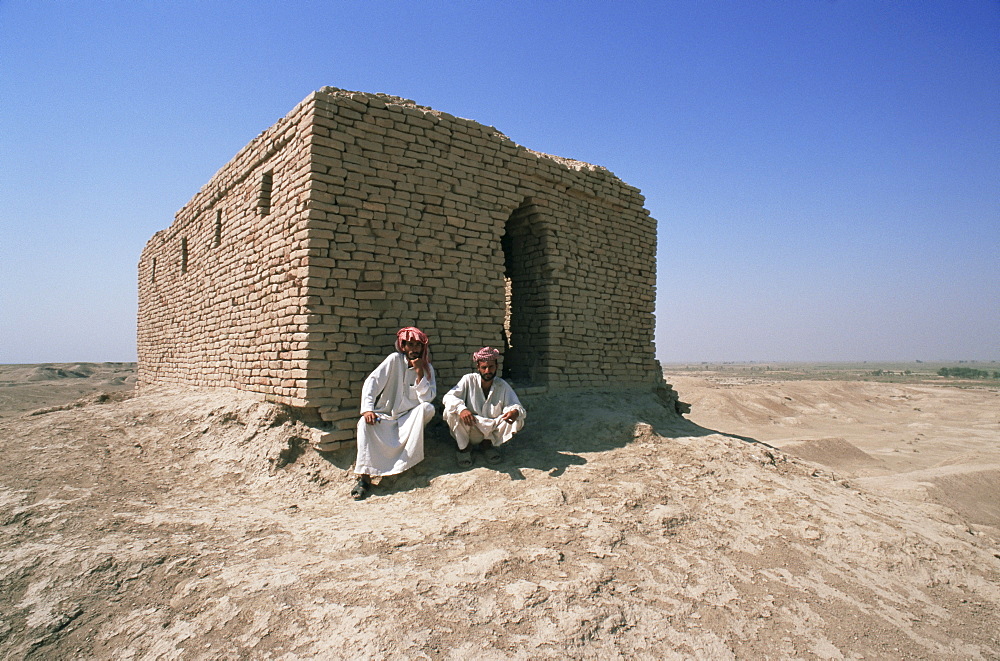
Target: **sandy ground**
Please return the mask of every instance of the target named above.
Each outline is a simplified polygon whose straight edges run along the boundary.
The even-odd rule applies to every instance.
[[[1000,383],[940,382],[914,377],[910,383],[844,380],[844,375],[825,370],[823,381],[811,379],[808,365],[789,376],[782,374],[745,374],[734,369],[702,372],[694,375],[670,374],[671,381],[692,405],[692,422],[767,442],[787,452],[831,468],[864,488],[906,499],[937,502],[955,510],[971,523],[1000,527]]]
[[[620,658],[679,659],[1000,659],[1000,548],[997,543],[997,451],[1000,427],[997,390],[850,382],[731,382],[712,374],[687,374],[670,379],[693,410],[687,421],[668,413],[653,396],[622,393],[527,397],[527,428],[507,447],[502,464],[459,470],[441,425],[429,430],[426,461],[403,476],[385,479],[366,502],[349,501],[351,450],[320,454],[308,447],[306,429],[283,408],[235,392],[153,391],[131,398],[129,365],[0,366],[0,654],[3,658],[226,659],[248,658],[507,659]]]

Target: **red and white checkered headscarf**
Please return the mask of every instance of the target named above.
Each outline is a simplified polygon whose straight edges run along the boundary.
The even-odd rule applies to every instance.
[[[407,327],[399,330],[396,335],[396,341],[395,346],[397,351],[403,352],[402,346],[402,342],[407,341],[418,341],[423,343],[423,350],[422,357],[429,365],[431,362],[428,336],[418,328],[414,327]]]
[[[482,348],[473,354],[472,357],[475,364],[477,364],[481,361],[497,360],[501,353],[496,349],[487,346]]]

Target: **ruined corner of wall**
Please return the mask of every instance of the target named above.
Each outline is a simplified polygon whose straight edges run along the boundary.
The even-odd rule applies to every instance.
[[[690,413],[691,409],[691,404],[680,401],[679,394],[674,390],[672,385],[661,379],[653,388],[654,393],[668,411],[681,415]]]

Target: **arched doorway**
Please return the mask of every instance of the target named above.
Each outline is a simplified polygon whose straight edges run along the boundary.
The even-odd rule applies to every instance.
[[[501,242],[504,255],[504,272],[506,299],[503,334],[505,346],[502,377],[520,385],[532,384],[542,385],[544,381],[544,364],[548,346],[548,325],[546,286],[544,269],[545,263],[546,234],[538,208],[531,198],[526,198],[507,220]]]

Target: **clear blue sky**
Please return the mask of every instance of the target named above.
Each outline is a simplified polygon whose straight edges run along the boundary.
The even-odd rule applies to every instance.
[[[403,1],[0,1],[0,363],[135,360],[136,263],[144,243],[238,150],[314,90],[325,85],[397,95],[493,126],[529,148],[603,165],[644,192],[651,214],[659,221],[656,354],[665,361],[777,360],[1000,360],[1000,4],[995,0],[694,0],[549,2]]]

